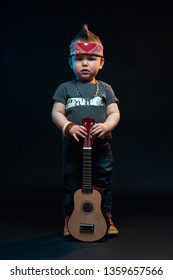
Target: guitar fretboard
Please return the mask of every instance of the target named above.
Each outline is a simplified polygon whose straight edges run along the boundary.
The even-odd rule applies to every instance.
[[[82,190],[83,192],[90,193],[92,192],[92,172],[91,155],[91,149],[93,148],[89,147],[84,147],[83,150],[83,173]]]

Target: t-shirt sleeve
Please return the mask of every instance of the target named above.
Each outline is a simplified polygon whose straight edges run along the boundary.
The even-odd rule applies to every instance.
[[[66,105],[67,95],[66,89],[64,85],[65,84],[60,84],[62,85],[58,86],[52,98],[53,100],[61,102],[65,105]]]
[[[113,103],[119,103],[119,101],[115,94],[114,90],[112,88],[109,84],[105,84],[106,92],[106,100],[107,106]]]

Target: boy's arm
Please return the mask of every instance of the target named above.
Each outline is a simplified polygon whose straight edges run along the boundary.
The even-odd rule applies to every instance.
[[[113,103],[107,106],[107,112],[106,110],[107,116],[106,121],[103,123],[97,123],[92,127],[91,132],[93,136],[101,137],[102,136],[106,133],[112,131],[118,124],[120,120],[120,112],[117,104],[115,103]]]
[[[107,127],[107,132],[112,131],[118,124],[120,120],[120,113],[117,103],[114,103],[110,104],[107,108],[107,118],[105,122],[104,123]]]
[[[62,131],[63,131],[63,128],[69,123],[71,122],[69,121],[68,120],[65,116],[65,105],[63,103],[59,102],[55,102],[53,106],[51,116],[52,114],[52,120],[55,125]]]
[[[85,138],[87,134],[86,128],[84,126],[75,124],[71,122],[66,118],[65,113],[65,106],[63,103],[59,102],[55,102],[53,106],[52,113],[52,120],[57,127],[62,131],[63,135],[66,135],[66,130],[69,123],[70,127],[68,127],[68,134],[69,134],[77,141],[79,141],[79,137]]]

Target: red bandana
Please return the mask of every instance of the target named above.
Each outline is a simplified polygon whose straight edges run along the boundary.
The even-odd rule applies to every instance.
[[[103,57],[103,46],[94,42],[76,42],[70,45],[70,56],[80,54],[89,54]]]

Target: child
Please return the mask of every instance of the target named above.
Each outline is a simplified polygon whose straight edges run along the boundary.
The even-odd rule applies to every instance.
[[[118,230],[113,223],[111,214],[112,206],[112,200],[111,189],[112,177],[113,159],[110,141],[112,136],[111,131],[118,125],[120,118],[120,113],[117,105],[118,101],[110,85],[102,81],[96,79],[97,74],[104,64],[103,46],[98,36],[89,31],[87,24],[84,24],[80,32],[75,36],[70,45],[70,51],[69,64],[75,75],[75,79],[60,84],[53,96],[54,104],[52,110],[52,119],[54,123],[62,132],[63,174],[63,194],[64,236],[69,236],[68,225],[68,221],[74,206],[73,196],[75,191],[81,187],[82,183],[82,162],[83,150],[82,141],[87,135],[87,130],[82,124],[82,118],[89,117],[95,119],[95,123],[92,127],[90,132],[94,139],[92,150],[92,185],[96,186],[102,190],[104,194],[104,210],[108,217],[109,223],[108,235],[118,235]]]

